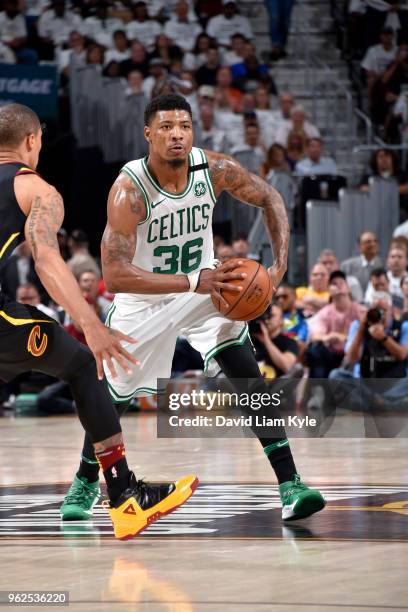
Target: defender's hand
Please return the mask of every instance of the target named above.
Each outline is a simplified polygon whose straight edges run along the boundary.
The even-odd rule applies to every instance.
[[[103,363],[104,359],[113,378],[117,378],[117,373],[112,360],[113,357],[121,368],[129,375],[133,372],[128,363],[135,365],[140,365],[139,361],[123,348],[120,342],[122,340],[133,344],[137,341],[119,331],[106,327],[101,323],[85,330],[84,333],[87,343],[95,358],[97,366],[98,379],[102,380],[104,376]]]
[[[196,293],[203,294],[210,294],[217,299],[218,299],[227,307],[229,306],[228,302],[221,296],[221,290],[226,290],[238,293],[242,290],[242,286],[238,286],[229,282],[232,280],[242,280],[246,278],[246,273],[238,273],[233,271],[244,263],[242,261],[230,262],[227,261],[214,270],[210,269],[203,269],[200,274],[198,285],[196,289]]]

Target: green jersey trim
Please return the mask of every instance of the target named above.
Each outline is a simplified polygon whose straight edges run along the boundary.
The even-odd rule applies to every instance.
[[[215,195],[214,189],[210,178],[208,169],[205,169],[204,171],[207,182],[212,199],[214,204],[216,204],[217,199]],[[207,157],[205,153],[202,149],[199,149],[203,162],[204,163],[208,163],[208,161]]]
[[[108,381],[108,386],[111,396],[114,401],[118,403],[122,402],[126,402],[133,398],[137,393],[143,392],[146,396],[151,395],[163,394],[166,390],[158,390],[157,388],[145,387],[139,387],[134,390],[131,394],[125,395],[121,395],[116,392]]]
[[[145,174],[147,178],[154,188],[162,194],[169,198],[174,199],[179,199],[185,196],[190,190],[192,186],[193,182],[193,173],[189,171],[189,177],[187,185],[184,191],[178,194],[173,194],[161,188],[155,180],[150,173],[146,162],[147,158],[142,158],[142,166]],[[193,158],[191,152],[189,155],[189,166],[193,165]]]
[[[121,172],[126,173],[136,184],[142,192],[145,201],[146,209],[146,218],[142,221],[137,224],[140,225],[146,223],[150,219],[151,215],[151,207],[148,196],[141,182],[133,171],[128,167],[126,166],[122,168]]]
[[[237,345],[243,345],[248,336],[249,332],[248,324],[245,324],[245,326],[242,330],[238,337],[239,338],[224,341],[217,345],[212,349],[206,353],[204,361],[204,372],[208,369],[209,362],[220,352],[226,348]]]

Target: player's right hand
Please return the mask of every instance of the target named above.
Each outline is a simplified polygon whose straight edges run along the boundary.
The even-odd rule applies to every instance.
[[[119,331],[107,327],[101,323],[92,326],[86,330],[83,330],[87,343],[95,358],[97,367],[98,379],[102,380],[104,376],[103,363],[104,359],[113,378],[117,378],[117,373],[112,360],[113,358],[128,375],[132,375],[132,370],[128,364],[139,365],[140,363],[136,358],[123,348],[120,342],[121,340],[133,344],[137,341]]]
[[[217,299],[227,307],[229,306],[228,302],[222,297],[221,290],[225,290],[238,293],[243,290],[242,286],[230,283],[231,280],[241,280],[246,278],[246,273],[238,273],[233,271],[242,265],[243,261],[239,260],[235,261],[226,262],[215,269],[203,269],[200,274],[199,281],[196,289],[196,293],[205,294],[210,294]]]

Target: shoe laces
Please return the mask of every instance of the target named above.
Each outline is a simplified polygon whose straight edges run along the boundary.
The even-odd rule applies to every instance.
[[[95,496],[95,491],[89,488],[81,481],[72,484],[71,488],[65,498],[65,504],[80,504],[91,499]]]

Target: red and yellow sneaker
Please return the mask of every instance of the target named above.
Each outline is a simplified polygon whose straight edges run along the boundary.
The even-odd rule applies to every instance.
[[[104,502],[104,506],[108,509],[114,528],[115,537],[122,540],[130,539],[134,537],[155,521],[177,509],[189,499],[197,487],[199,482],[196,476],[190,475],[184,477],[176,483],[166,484],[150,484],[136,478],[132,472],[130,479],[129,486],[121,495],[113,507],[109,502]]]

